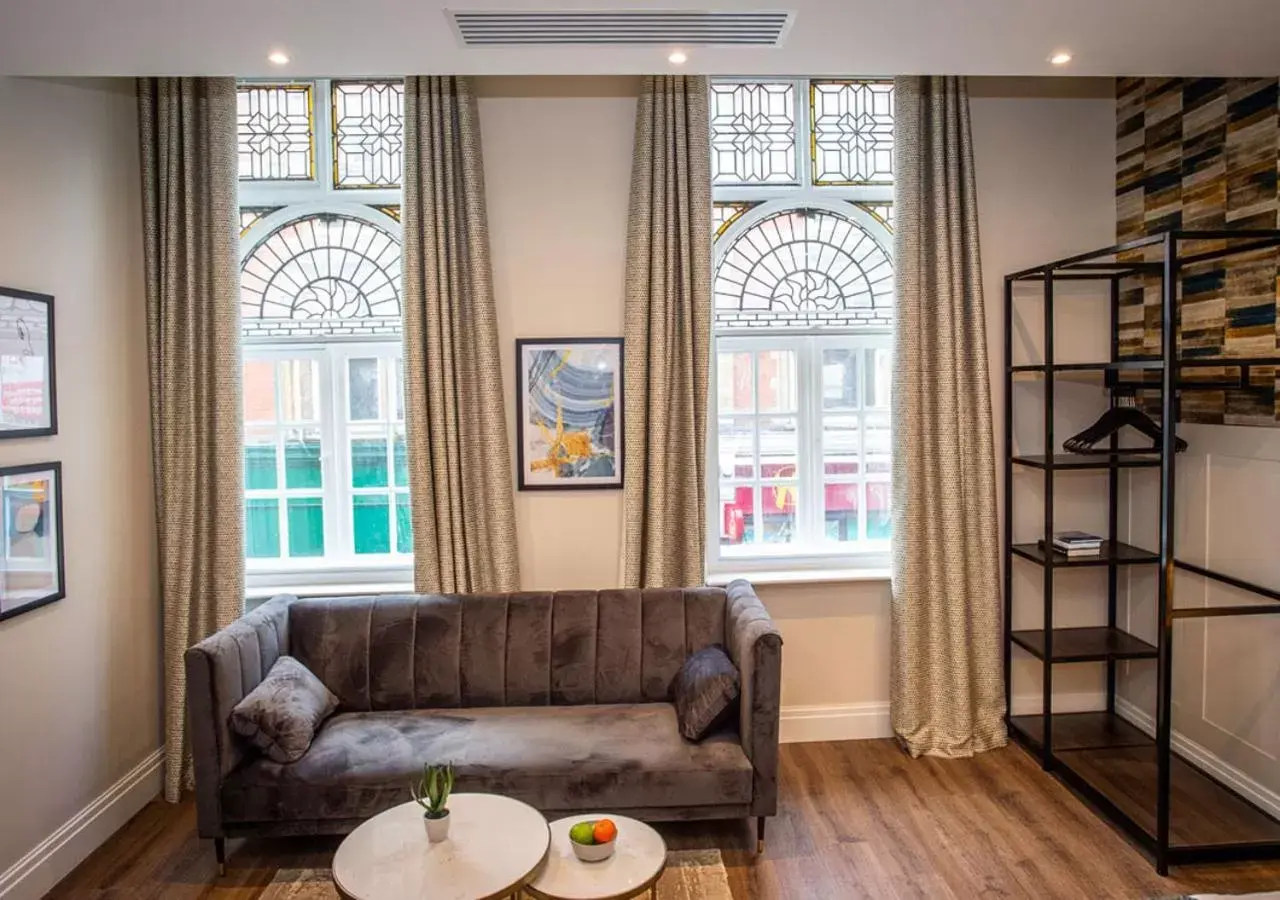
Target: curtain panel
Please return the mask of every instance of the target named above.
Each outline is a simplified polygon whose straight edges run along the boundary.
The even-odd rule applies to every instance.
[[[239,307],[236,84],[232,78],[140,78],[137,89],[142,180],[153,468],[163,616],[165,799],[176,803],[183,787],[191,785],[191,754],[185,726],[186,685],[183,655],[188,647],[235,620],[243,612],[244,567],[241,368]]]
[[[478,106],[469,79],[455,76],[407,77],[404,114],[403,261],[403,315],[407,433],[415,562],[415,588],[420,592],[513,591],[520,587],[510,459],[490,261]]]
[[[952,77],[903,77],[896,79],[895,170],[896,333],[892,386],[893,432],[893,579],[891,613],[891,720],[894,731],[912,755],[969,756],[1004,744],[1001,618],[994,446],[979,245],[977,198],[966,80]]]
[[[632,587],[701,585],[705,576],[707,400],[711,318],[711,193],[708,79],[703,76],[647,76],[637,105],[626,256],[624,348],[624,471],[623,586]]]

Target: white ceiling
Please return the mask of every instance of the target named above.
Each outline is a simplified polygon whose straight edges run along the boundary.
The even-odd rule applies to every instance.
[[[1280,74],[1280,0],[792,0],[784,3],[677,0],[237,0],[0,0],[0,75],[233,74],[237,75],[562,74],[631,74],[670,70],[666,48],[545,47],[462,49],[445,9],[785,9],[794,11],[793,24],[780,49],[689,48],[687,71],[708,73],[838,75],[931,73],[1009,75],[1097,75],[1142,74],[1256,76]],[[1063,70],[1047,64],[1046,57],[1057,48],[1070,48],[1076,59]],[[268,51],[280,47],[294,60],[279,69],[265,62]]]

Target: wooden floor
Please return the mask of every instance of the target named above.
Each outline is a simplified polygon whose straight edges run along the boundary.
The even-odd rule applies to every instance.
[[[1175,869],[1172,878],[1160,879],[1145,858],[1024,753],[1012,746],[968,761],[910,760],[889,740],[783,746],[779,815],[770,822],[765,855],[753,855],[753,830],[745,821],[660,826],[672,848],[721,848],[736,900],[748,898],[1037,898],[1156,898],[1196,892],[1230,893],[1280,889],[1280,864],[1239,864]],[[211,844],[196,839],[192,801],[174,807],[154,801],[56,888],[48,897],[105,900],[183,900],[202,898],[249,900],[258,897],[277,869],[328,866],[339,839],[231,841],[227,876],[216,878]]]

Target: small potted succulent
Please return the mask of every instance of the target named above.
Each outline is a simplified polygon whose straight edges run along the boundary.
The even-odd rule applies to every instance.
[[[424,810],[424,821],[429,841],[433,843],[445,840],[448,836],[450,820],[447,802],[454,783],[454,770],[450,763],[443,765],[424,765],[422,778],[419,782],[411,784],[410,788],[413,798]]]

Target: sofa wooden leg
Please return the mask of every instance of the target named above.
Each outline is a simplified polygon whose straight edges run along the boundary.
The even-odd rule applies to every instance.
[[[757,846],[756,850],[757,854],[763,853],[765,844],[765,836],[766,818],[760,815],[757,819]]]
[[[214,845],[215,853],[218,869],[218,876],[225,876],[226,851],[226,842],[225,838],[214,838]]]

